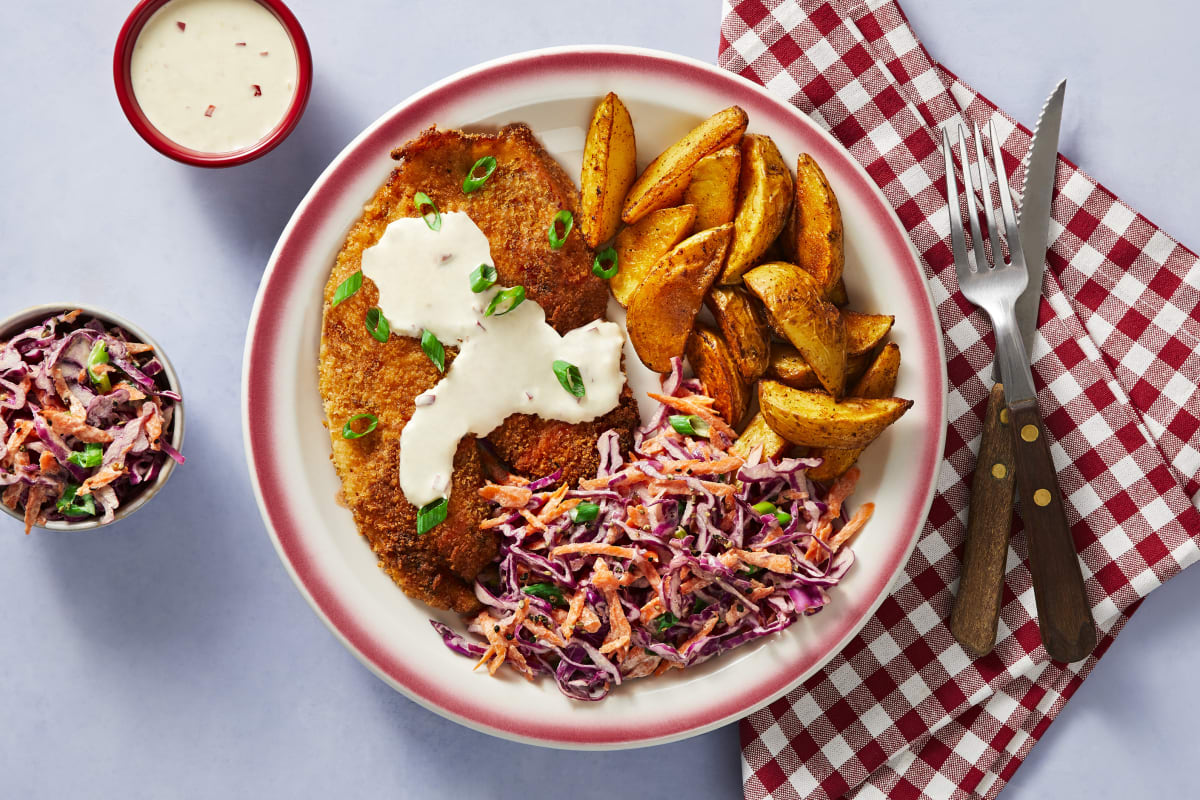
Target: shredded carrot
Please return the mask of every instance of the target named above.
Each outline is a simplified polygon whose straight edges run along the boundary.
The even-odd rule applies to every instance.
[[[639,528],[643,528],[649,524],[648,516],[644,505],[638,505],[627,508],[627,521],[630,526]]]
[[[516,509],[523,508],[531,501],[532,493],[528,488],[517,486],[494,484],[490,483],[479,490],[479,495],[484,499],[505,508]]]
[[[43,416],[51,423],[56,433],[73,436],[83,442],[90,443],[110,443],[113,439],[112,434],[89,425],[70,413],[47,407],[41,410]]]
[[[634,549],[595,542],[586,542],[561,545],[554,548],[548,553],[552,557],[573,554],[596,555],[604,555],[631,560],[638,559],[638,554]]]
[[[581,589],[576,591],[569,602],[569,607],[565,618],[560,626],[560,631],[564,639],[569,640],[573,633],[576,625],[580,618],[586,599],[586,593]]]
[[[718,621],[717,617],[713,615],[705,624],[703,628],[683,643],[678,649],[681,654],[685,654],[688,649],[699,640],[709,635],[715,627]]]
[[[585,605],[581,614],[578,626],[582,628],[585,632],[592,633],[596,632],[601,626],[601,622],[598,616],[591,607]]]
[[[84,481],[78,491],[79,495],[89,495],[96,489],[108,485],[125,473],[125,468],[122,462],[114,462],[102,468]]]
[[[576,505],[579,501],[568,501],[564,504],[563,499],[569,489],[568,485],[564,483],[561,487],[552,494],[543,508],[538,515],[538,519],[544,523],[548,522]]]
[[[788,556],[781,554],[772,554],[765,552],[739,550],[730,550],[742,562],[749,565],[763,568],[775,573],[788,574],[794,572],[794,565]]]
[[[695,459],[668,461],[664,463],[662,471],[669,473],[684,473],[695,475],[725,474],[734,472],[744,464],[744,459],[733,454],[720,459],[707,461]]]
[[[651,490],[666,493],[678,493],[688,491],[690,488],[684,480],[653,480],[650,484]],[[733,484],[725,484],[700,480],[704,489],[719,497],[729,497],[736,493],[737,487]]]
[[[545,531],[547,528],[545,524],[536,516],[531,512],[525,509],[522,509],[518,512],[524,517],[531,527],[539,531]]]
[[[490,529],[505,524],[509,519],[511,515],[506,514],[501,516],[479,523],[479,529]]]
[[[660,597],[657,595],[640,608],[640,616],[645,619],[652,619],[664,613],[666,609]]]
[[[526,619],[523,624],[525,628],[532,632],[538,640],[545,641],[556,646],[563,647],[566,643],[558,634],[542,625],[530,619]]]
[[[853,491],[862,473],[858,467],[851,467],[848,471],[834,482],[830,487],[825,501],[828,507],[826,514],[829,518],[836,518],[840,513],[843,502]]]
[[[805,559],[811,562],[816,563],[824,558],[829,551],[818,543],[818,541],[811,541],[805,553]],[[832,522],[824,517],[815,534],[815,540],[828,543],[832,533]]]
[[[697,402],[696,397],[674,397],[655,392],[647,392],[649,397],[665,405],[698,417],[708,423],[710,427],[724,434],[732,440],[737,438],[736,432],[718,415],[708,408],[706,403]]]
[[[874,510],[874,503],[868,502],[859,507],[850,519],[829,541],[829,545],[834,552],[860,531],[871,518]]]

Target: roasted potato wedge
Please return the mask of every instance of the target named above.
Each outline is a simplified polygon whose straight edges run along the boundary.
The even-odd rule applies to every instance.
[[[736,212],[741,160],[741,151],[739,145],[730,145],[706,156],[699,161],[692,172],[690,181],[683,197],[685,203],[695,206],[697,211],[695,227],[697,231],[732,222]]]
[[[655,210],[676,204],[684,191],[698,162],[711,153],[740,141],[748,123],[747,113],[738,106],[732,106],[713,115],[669,147],[648,165],[627,193],[622,212],[622,219],[628,224],[633,224]]]
[[[760,259],[780,233],[786,223],[792,202],[793,183],[791,175],[775,143],[767,136],[751,134],[743,137],[741,143],[741,164],[738,205],[734,222],[735,235],[721,280],[726,285],[740,283],[744,273]]]
[[[762,448],[762,459],[777,459],[785,454],[791,446],[789,442],[773,430],[760,412],[755,414],[728,452],[747,460],[757,446]]]
[[[653,212],[634,225],[623,228],[617,236],[615,246],[618,258],[618,272],[608,283],[614,296],[622,306],[627,306],[637,287],[660,259],[691,234],[696,214],[695,206],[686,205]]]
[[[696,316],[710,287],[718,275],[732,236],[732,225],[727,224],[694,235],[682,242],[661,258],[635,291],[628,305],[626,322],[630,340],[643,363],[652,370],[662,373],[670,371],[672,357],[682,356]]]
[[[873,399],[890,397],[894,393],[900,362],[900,350],[896,344],[890,343],[881,350],[869,367],[850,389],[850,396]],[[863,451],[863,446],[851,449],[815,448],[810,455],[825,459],[821,465],[808,471],[808,477],[820,482],[827,483],[841,476],[853,466]]]
[[[595,249],[616,235],[621,222],[621,212],[624,199],[636,176],[636,148],[633,124],[627,109],[615,93],[609,92],[595,110],[585,141],[581,179],[580,212],[580,227],[587,245]]]
[[[838,281],[828,293],[828,300],[839,308],[843,308],[849,304],[849,300],[844,278],[839,278]]]
[[[737,426],[745,415],[751,399],[748,386],[743,382],[737,364],[724,339],[714,328],[698,322],[688,339],[685,351],[694,373],[704,386],[707,395],[713,399],[713,408],[732,426]]]
[[[846,349],[848,354],[853,355],[862,354],[874,349],[887,335],[894,323],[894,316],[866,314],[850,311],[843,311],[842,315],[846,333]]]
[[[795,194],[789,231],[792,240],[786,245],[796,264],[814,277],[826,296],[830,297],[841,279],[844,263],[844,237],[841,213],[837,199],[822,170],[813,158],[806,153],[798,157],[795,185]]]
[[[755,267],[744,275],[746,287],[763,302],[773,326],[784,335],[812,367],[819,381],[834,398],[841,397],[845,387],[846,357],[846,334],[841,315],[835,307],[822,299],[820,288],[809,274],[795,266],[781,262],[772,262]]]
[[[740,287],[713,287],[706,300],[706,304],[712,313],[725,339],[742,379],[748,383],[756,381],[766,371],[770,355],[770,338],[764,314],[758,305]]]
[[[792,345],[776,343],[772,347],[767,372],[771,377],[794,388],[803,389],[820,388],[821,385],[813,369],[799,352]],[[852,355],[846,357],[846,384],[850,385],[862,375],[870,362],[869,354]]]
[[[761,412],[771,428],[793,444],[848,449],[865,446],[904,414],[912,406],[912,401],[896,398],[865,399],[861,398],[848,398],[839,402],[824,392],[794,389],[776,381],[765,380],[759,383],[758,393]]]

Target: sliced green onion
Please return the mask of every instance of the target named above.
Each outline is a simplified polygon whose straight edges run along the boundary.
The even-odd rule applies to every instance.
[[[781,526],[786,526],[792,521],[792,515],[789,513],[781,510],[776,510],[774,515],[779,522]]]
[[[699,597],[696,597],[692,607],[691,613],[694,614],[698,613],[708,606],[709,604],[704,601]]]
[[[615,277],[619,270],[618,259],[618,255],[615,249],[610,246],[597,254],[592,267],[593,274],[605,280]],[[604,262],[608,263],[607,267],[604,266]]]
[[[341,303],[353,296],[362,286],[363,276],[361,271],[356,271],[339,284],[335,291],[332,302],[332,307],[336,307]]]
[[[375,430],[378,424],[378,418],[373,414],[365,412],[356,415],[348,419],[343,425],[342,434],[343,439],[351,440],[360,438],[369,434]],[[368,424],[362,431],[355,431],[355,423],[363,419],[368,420]]]
[[[56,507],[59,512],[72,517],[94,516],[96,512],[94,498],[92,494],[85,495],[80,498],[77,494],[79,486],[70,482],[63,493],[56,502]]]
[[[430,331],[426,329],[422,331],[421,342],[421,346],[424,352],[434,364],[438,368],[439,372],[445,372],[445,352],[443,346],[436,336]]]
[[[572,522],[577,523],[591,522],[597,519],[599,511],[599,505],[591,502],[582,502],[571,509],[568,513]]]
[[[776,506],[772,503],[768,501],[762,501],[751,506],[759,515],[774,514],[776,510]]]
[[[679,620],[670,612],[667,612],[655,618],[654,623],[653,622],[656,633],[661,633],[678,623]]]
[[[547,583],[537,583],[522,587],[522,592],[532,596],[538,597],[547,600],[557,606],[566,607],[568,604],[561,589],[553,584]]]
[[[478,159],[469,171],[463,182],[462,188],[465,193],[471,193],[482,187],[494,172],[497,166],[496,158],[489,155]],[[479,174],[480,167],[485,171]]]
[[[98,340],[94,345],[89,354],[86,365],[88,374],[91,381],[103,394],[111,391],[111,383],[107,374],[97,373],[93,368],[99,365],[108,364],[110,360],[104,340]]]
[[[579,369],[575,364],[561,360],[555,360],[552,366],[554,372],[561,386],[569,393],[578,399],[586,395],[586,388]]]
[[[367,329],[374,339],[382,343],[386,343],[390,335],[390,325],[378,307],[372,307],[367,312],[365,318],[365,322]]]
[[[523,286],[516,286],[500,291],[494,296],[484,312],[484,317],[500,316],[510,312],[525,300],[525,291]]]
[[[564,209],[559,211],[555,216],[548,230],[548,237],[552,249],[560,249],[565,243],[573,227],[573,214],[569,211]],[[561,223],[563,230],[561,237],[558,233],[558,228]]]
[[[423,535],[444,521],[447,517],[448,505],[448,498],[442,498],[431,502],[419,509],[417,517],[417,535]]]
[[[68,457],[68,461],[73,464],[82,468],[92,468],[100,466],[102,463],[104,450],[100,443],[87,443],[83,452],[77,451],[71,453]]]
[[[694,415],[672,415],[668,417],[668,421],[672,428],[681,435],[707,437],[709,433],[709,424],[699,417]]]
[[[433,200],[425,192],[416,192],[413,199],[415,209],[421,214],[428,227],[432,230],[439,231],[442,226],[442,219],[439,211]],[[430,207],[431,211],[421,211],[424,206]]]
[[[474,293],[480,293],[494,285],[497,281],[498,274],[495,267],[485,263],[478,266],[470,275],[471,283],[471,288]]]
[[[753,577],[759,574],[763,571],[763,568],[758,566],[750,566],[743,570],[739,570],[740,574],[742,574],[748,577]]]

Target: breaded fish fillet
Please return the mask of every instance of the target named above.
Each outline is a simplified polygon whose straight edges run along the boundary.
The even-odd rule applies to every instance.
[[[471,581],[496,556],[497,535],[477,527],[489,514],[477,491],[484,483],[483,466],[473,438],[464,438],[456,452],[447,520],[423,536],[416,536],[416,508],[407,502],[398,484],[399,438],[414,409],[413,398],[434,386],[441,377],[415,338],[394,335],[384,344],[373,339],[364,323],[365,312],[379,302],[376,287],[368,278],[356,294],[335,308],[330,305],[337,286],[361,267],[362,251],[379,241],[391,220],[418,215],[411,199],[416,191],[426,192],[442,212],[465,211],[488,238],[501,284],[525,286],[527,297],[541,304],[548,322],[561,334],[604,316],[608,286],[591,272],[594,255],[575,231],[560,250],[550,249],[547,233],[555,215],[563,208],[577,214],[578,193],[570,179],[524,125],[508,125],[493,136],[432,129],[392,153],[399,164],[351,229],[325,287],[319,382],[332,444],[332,459],[342,482],[342,496],[383,567],[406,593],[434,606],[468,613],[478,605]],[[603,418],[576,425],[513,414],[493,435],[496,453],[518,472],[540,477],[562,467],[566,481],[593,474],[596,468],[595,440],[604,429],[617,428],[625,450],[638,419],[635,404],[626,386],[619,406]],[[498,168],[482,188],[468,195],[462,191],[462,180],[479,157],[494,155]],[[379,421],[374,433],[352,441],[341,438],[343,422],[362,411],[375,414]],[[458,350],[446,347],[446,366],[450,370]]]

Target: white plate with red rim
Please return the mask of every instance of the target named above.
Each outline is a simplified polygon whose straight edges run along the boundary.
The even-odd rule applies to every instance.
[[[281,559],[309,603],[351,652],[386,683],[439,714],[481,731],[517,741],[574,749],[625,748],[678,740],[719,726],[775,699],[824,666],[867,622],[912,551],[932,501],[945,437],[945,373],[941,335],[917,255],[883,195],[840,145],[801,113],[750,82],[708,64],[657,51],[593,45],[533,51],[478,65],[427,88],[386,113],[351,142],[316,181],[282,234],[262,279],[248,333],[243,372],[243,420],[248,462],[261,513]],[[913,409],[868,450],[860,462],[864,476],[851,502],[875,501],[875,517],[854,544],[857,561],[824,610],[785,631],[722,655],[696,668],[628,682],[597,704],[568,700],[548,678],[532,684],[502,669],[494,679],[445,647],[427,621],[433,618],[463,628],[457,616],[408,599],[380,569],[347,510],[334,501],[340,485],[333,467],[316,383],[323,286],[350,225],[393,167],[388,153],[428,127],[488,129],[510,122],[526,122],[571,175],[579,175],[585,132],[595,105],[609,91],[616,91],[630,110],[636,129],[640,166],[708,115],[735,103],[749,112],[750,130],[771,135],[789,162],[807,151],[821,164],[840,200],[845,226],[847,284],[853,308],[896,315],[893,338],[904,354],[896,394],[916,401]]]

